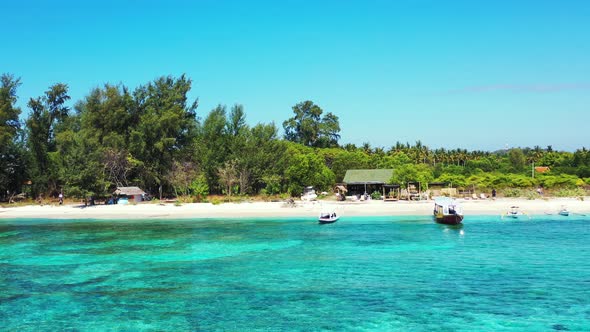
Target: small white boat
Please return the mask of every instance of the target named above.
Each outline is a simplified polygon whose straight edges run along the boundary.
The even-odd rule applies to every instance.
[[[339,218],[340,216],[337,215],[336,212],[332,211],[333,212],[321,212],[319,216],[318,221],[321,224],[325,224],[332,223],[336,222]]]
[[[505,217],[514,218],[512,219],[517,219],[522,216],[526,216],[526,213],[520,211],[518,206],[511,206],[510,210],[503,215],[502,214],[502,218]]]

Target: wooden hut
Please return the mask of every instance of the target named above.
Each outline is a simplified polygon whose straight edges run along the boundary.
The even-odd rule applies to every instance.
[[[393,169],[362,169],[360,170],[347,170],[342,183],[345,183],[348,190],[348,195],[359,195],[370,194],[376,191],[381,193],[385,197],[384,187],[391,179],[393,175]]]
[[[117,188],[114,193],[115,195],[127,197],[129,201],[141,202],[142,201],[142,197],[146,194],[143,190],[138,187],[117,187]]]

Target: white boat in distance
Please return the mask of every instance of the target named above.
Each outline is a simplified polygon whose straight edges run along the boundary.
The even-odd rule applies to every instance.
[[[318,222],[321,224],[327,224],[336,222],[336,221],[341,217],[337,215],[336,212],[332,211],[333,212],[320,212],[319,219],[318,217]]]
[[[510,218],[517,219],[522,216],[527,216],[530,220],[530,217],[525,213],[521,211],[520,211],[518,206],[511,206],[510,210],[504,214],[503,213],[502,218],[506,217]]]

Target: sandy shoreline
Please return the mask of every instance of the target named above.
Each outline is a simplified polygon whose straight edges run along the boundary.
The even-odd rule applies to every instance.
[[[296,201],[295,207],[289,207],[286,203],[278,202],[228,203],[216,205],[208,203],[183,204],[179,207],[172,204],[152,204],[148,203],[133,205],[102,205],[87,207],[76,205],[54,206],[56,205],[9,207],[0,208],[0,219],[29,218],[74,219],[165,219],[188,218],[221,218],[290,217],[316,217],[321,210],[335,210],[342,216],[372,216],[431,215],[433,206],[433,201],[409,202],[405,201],[393,202],[373,201],[363,202],[337,202],[333,201],[311,202]],[[571,213],[590,214],[590,197],[586,197],[584,201],[572,198],[556,198],[532,200],[503,198],[495,200],[458,200],[463,206],[465,215],[500,215],[505,212],[513,205],[519,206],[521,211],[531,215],[555,214],[562,206],[566,206]]]

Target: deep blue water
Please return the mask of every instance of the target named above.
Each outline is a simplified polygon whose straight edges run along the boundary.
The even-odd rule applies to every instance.
[[[334,224],[320,226],[314,219],[166,220],[103,221],[59,220],[0,220],[0,331],[194,331],[320,331],[553,331],[557,330],[590,331],[590,218],[583,216],[544,216],[526,220],[502,220],[495,216],[467,216],[461,228],[435,224],[429,217],[344,217]]]

